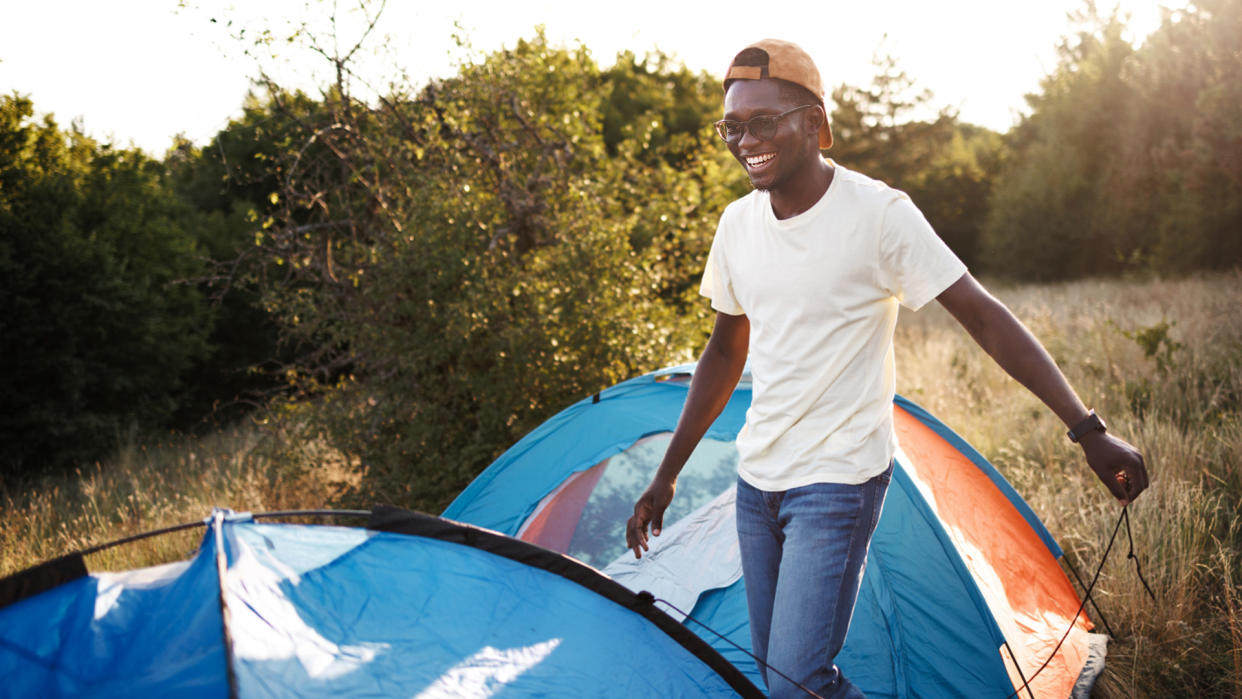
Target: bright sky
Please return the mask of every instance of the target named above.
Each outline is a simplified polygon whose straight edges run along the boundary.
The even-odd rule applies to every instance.
[[[956,106],[964,120],[1007,131],[1025,105],[1022,95],[1037,90],[1039,79],[1055,66],[1055,42],[1071,28],[1066,14],[1083,6],[1083,0],[998,0],[765,2],[761,0],[683,3],[671,0],[600,3],[583,0],[390,0],[378,30],[391,37],[395,61],[369,56],[366,73],[378,85],[390,77],[377,66],[397,64],[420,84],[429,77],[448,75],[466,54],[453,42],[454,22],[460,22],[475,51],[487,52],[533,34],[535,25],[544,25],[551,41],[572,45],[581,40],[603,66],[610,65],[619,50],[630,48],[640,55],[656,46],[696,69],[719,74],[736,51],[762,37],[784,38],[800,44],[815,58],[827,85],[869,83],[872,57],[881,44],[921,86],[933,90],[935,104]],[[0,0],[0,92],[30,95],[39,113],[53,112],[62,126],[79,117],[90,134],[162,155],[177,132],[204,143],[236,115],[258,65],[224,26],[230,18],[250,36],[265,26],[284,36],[302,17],[322,27],[333,6],[332,0],[106,0]],[[280,81],[309,89],[323,83],[322,60],[282,47],[282,60],[263,63]],[[1122,11],[1130,15],[1131,38],[1140,40],[1160,24],[1159,0],[1120,0]],[[341,0],[339,16],[357,24],[355,4]],[[1112,8],[1114,0],[1097,0],[1103,11]]]

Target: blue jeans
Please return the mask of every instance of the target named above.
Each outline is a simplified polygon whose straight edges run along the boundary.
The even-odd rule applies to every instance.
[[[749,612],[753,651],[768,666],[760,665],[772,697],[807,697],[806,693],[775,670],[827,699],[865,697],[841,674],[834,661],[843,645],[860,586],[869,543],[879,517],[893,468],[860,485],[820,483],[778,492],[760,491],[739,479],[736,500],[738,533]]]

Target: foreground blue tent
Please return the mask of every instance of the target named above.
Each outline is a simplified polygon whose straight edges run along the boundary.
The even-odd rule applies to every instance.
[[[855,614],[839,662],[868,697],[980,697],[1085,695],[1101,669],[1104,637],[1092,634],[1078,596],[1057,563],[1063,552],[1032,510],[991,465],[954,432],[913,403],[898,396],[893,409],[899,444],[897,465],[873,542]],[[679,478],[677,496],[664,521],[664,532],[640,562],[624,549],[623,529],[635,501],[654,473],[678,419],[695,366],[686,364],[631,379],[572,405],[523,438],[480,475],[444,512],[446,517],[487,527],[579,558],[635,590],[647,590],[761,687],[760,671],[748,653],[751,644],[732,511],[737,456],[733,441],[744,423],[752,392],[746,375]]]
[[[213,513],[198,553],[189,561],[122,573],[87,574],[80,555],[66,556],[0,582],[0,696],[193,697],[345,696],[468,697],[505,696],[762,696],[741,674],[692,633],[639,596],[572,559],[489,531],[384,507],[373,512],[368,528],[261,523],[248,514]]]

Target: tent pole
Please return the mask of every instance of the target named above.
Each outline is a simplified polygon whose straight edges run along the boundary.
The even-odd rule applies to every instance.
[[[1007,640],[1003,643],[1006,650],[1007,650],[1023,684],[1028,693],[1029,699],[1035,699],[1033,692],[1027,679],[1022,671],[1018,660]],[[1017,695],[1022,690],[1018,689],[1010,697]]]
[[[227,556],[225,550],[225,542],[222,529],[225,513],[219,509],[215,509],[212,514],[210,526],[216,543],[216,565],[218,577],[218,598],[221,616],[223,642],[226,664],[226,675],[230,699],[238,699],[238,692],[236,678],[234,670],[234,662],[232,642],[230,630],[230,616],[226,598],[226,590]]]
[[[1105,628],[1110,637],[1116,639],[1116,636],[1098,606],[1077,570],[1067,556],[1063,555],[1061,558],[1072,573],[1095,611],[1097,616]]]

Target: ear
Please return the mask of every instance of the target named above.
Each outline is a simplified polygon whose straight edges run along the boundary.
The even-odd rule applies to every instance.
[[[820,127],[826,120],[826,116],[822,107],[817,105],[815,107],[805,112],[804,117],[806,125],[812,133],[817,133]]]
[[[831,148],[833,141],[830,125],[827,118],[826,109],[823,105],[816,105],[816,108],[807,111],[807,120],[806,124],[811,133],[816,134],[816,138],[819,150],[825,150]]]
[[[827,119],[824,110],[821,106],[816,105],[814,108],[804,111],[802,115],[804,125],[810,137],[814,137],[818,143],[818,136],[821,126],[826,123]]]

